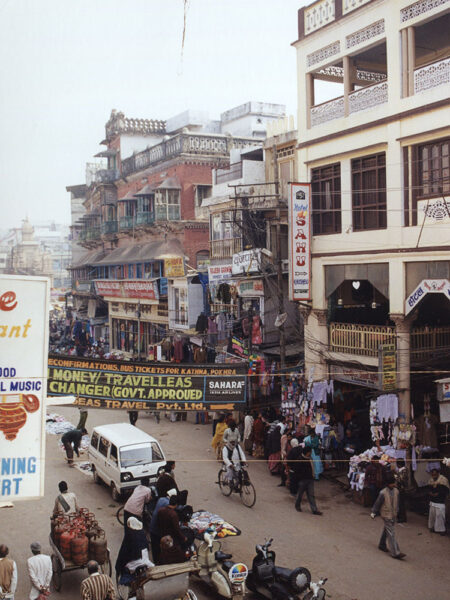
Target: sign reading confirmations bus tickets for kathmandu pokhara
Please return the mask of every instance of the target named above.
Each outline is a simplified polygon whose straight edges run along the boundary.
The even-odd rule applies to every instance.
[[[99,408],[138,410],[153,409],[169,411],[206,410],[233,410],[244,409],[246,401],[246,367],[240,364],[224,364],[204,365],[125,362],[50,355],[48,359],[48,396],[76,395],[76,405]]]
[[[289,215],[289,294],[290,300],[311,300],[311,201],[310,184],[304,183],[291,183],[290,188]]]
[[[7,276],[3,274],[0,278],[0,502],[43,496],[45,445],[45,412],[48,336],[48,310],[50,282],[47,278]]]

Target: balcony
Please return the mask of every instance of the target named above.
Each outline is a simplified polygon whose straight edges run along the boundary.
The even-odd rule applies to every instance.
[[[355,91],[349,94],[348,98],[349,112],[350,114],[362,111],[388,102],[388,85],[387,81],[382,81]]]
[[[112,183],[117,180],[120,176],[118,169],[101,169],[96,172],[94,177],[96,183]]]
[[[180,206],[175,204],[169,205],[162,204],[156,206],[156,221],[175,221],[180,220]]]
[[[419,93],[437,86],[450,83],[450,57],[436,62],[435,62],[414,70],[414,93]]]
[[[80,232],[80,238],[79,236],[80,241],[90,241],[99,239],[100,235],[100,226],[92,226],[91,228],[87,229],[84,230]]]
[[[311,107],[310,111],[311,119],[311,126],[313,127],[321,124],[344,116],[344,98],[343,96],[321,104]]]
[[[425,359],[442,358],[446,353],[448,356],[450,345],[450,326],[445,327],[428,327],[416,328],[411,331],[411,361],[418,361]]]
[[[142,225],[153,224],[155,220],[155,216],[153,211],[149,212],[138,212],[136,216],[136,225]]]
[[[118,225],[117,220],[112,220],[114,221],[107,221],[102,223],[101,228],[102,234],[104,235],[117,233],[118,229]]]
[[[242,238],[230,238],[232,239],[216,240],[210,240],[210,250],[211,258],[221,259],[224,258],[231,258],[234,254],[242,251],[243,247]]]
[[[119,230],[130,229],[134,228],[135,221],[135,217],[133,216],[121,216],[119,220]]]
[[[377,326],[353,324],[334,323],[330,323],[329,332],[329,346],[332,351],[363,356],[377,357],[380,344],[392,343],[396,343],[396,336],[395,327],[385,326]]]
[[[230,168],[226,170],[217,170],[215,174],[215,185],[230,181],[234,181],[242,178],[243,174],[243,168],[242,161],[237,163],[230,165]]]

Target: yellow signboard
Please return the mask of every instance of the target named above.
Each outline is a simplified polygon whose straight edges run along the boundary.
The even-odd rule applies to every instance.
[[[164,259],[165,276],[166,278],[183,277],[185,276],[184,260],[183,257],[176,257],[174,258],[168,258]]]

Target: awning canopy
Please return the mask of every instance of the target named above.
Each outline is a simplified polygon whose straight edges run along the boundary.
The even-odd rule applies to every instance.
[[[181,185],[179,181],[176,177],[169,177],[164,180],[158,187],[157,185],[157,189],[181,189]]]
[[[115,249],[102,259],[94,263],[94,266],[119,265],[124,264],[131,264],[144,262],[148,262],[154,260],[162,260],[166,258],[171,258],[184,257],[185,254],[181,242],[177,239],[173,238],[165,241],[158,241]]]
[[[141,190],[134,194],[135,197],[153,195],[155,191],[156,187],[156,185],[150,184],[146,184]]]
[[[101,151],[95,155],[93,156],[96,157],[106,157],[115,156],[118,152],[118,150],[114,149],[107,149]]]
[[[133,192],[129,191],[126,195],[121,198],[118,199],[118,201],[136,201],[136,199],[134,196]]]
[[[92,266],[98,261],[105,256],[105,252],[103,249],[99,250],[92,250],[84,254],[75,261],[68,269],[74,269],[89,265]]]

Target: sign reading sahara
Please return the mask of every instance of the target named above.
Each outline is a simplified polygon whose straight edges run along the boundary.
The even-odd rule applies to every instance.
[[[136,363],[50,355],[48,359],[48,396],[76,395],[77,400],[74,404],[99,408],[138,410],[151,409],[180,411],[195,410],[244,409],[246,401],[246,368],[240,364],[189,365],[167,365],[159,363]]]
[[[312,210],[311,203],[311,188],[310,184],[304,183],[291,183],[290,188],[289,213],[289,300],[311,300],[311,214]]]
[[[96,294],[104,297],[131,298],[155,300],[159,299],[158,287],[155,282],[143,280],[124,280],[120,281],[116,280],[95,280]]]
[[[0,478],[0,500],[5,501],[43,496],[45,445],[45,392],[46,384],[48,341],[48,317],[50,290],[50,283],[47,278],[10,276],[2,275],[0,279]]]
[[[180,277],[184,277],[185,275],[184,259],[181,257],[176,257],[172,258],[164,258],[164,269],[165,277],[167,278]]]
[[[446,279],[428,279],[422,281],[405,301],[405,315],[409,314],[413,309],[423,298],[427,293],[443,293],[450,301],[450,281]]]
[[[397,385],[396,356],[396,349],[395,344],[381,344],[379,348],[379,356],[380,388],[385,391],[391,391],[396,389]]]

